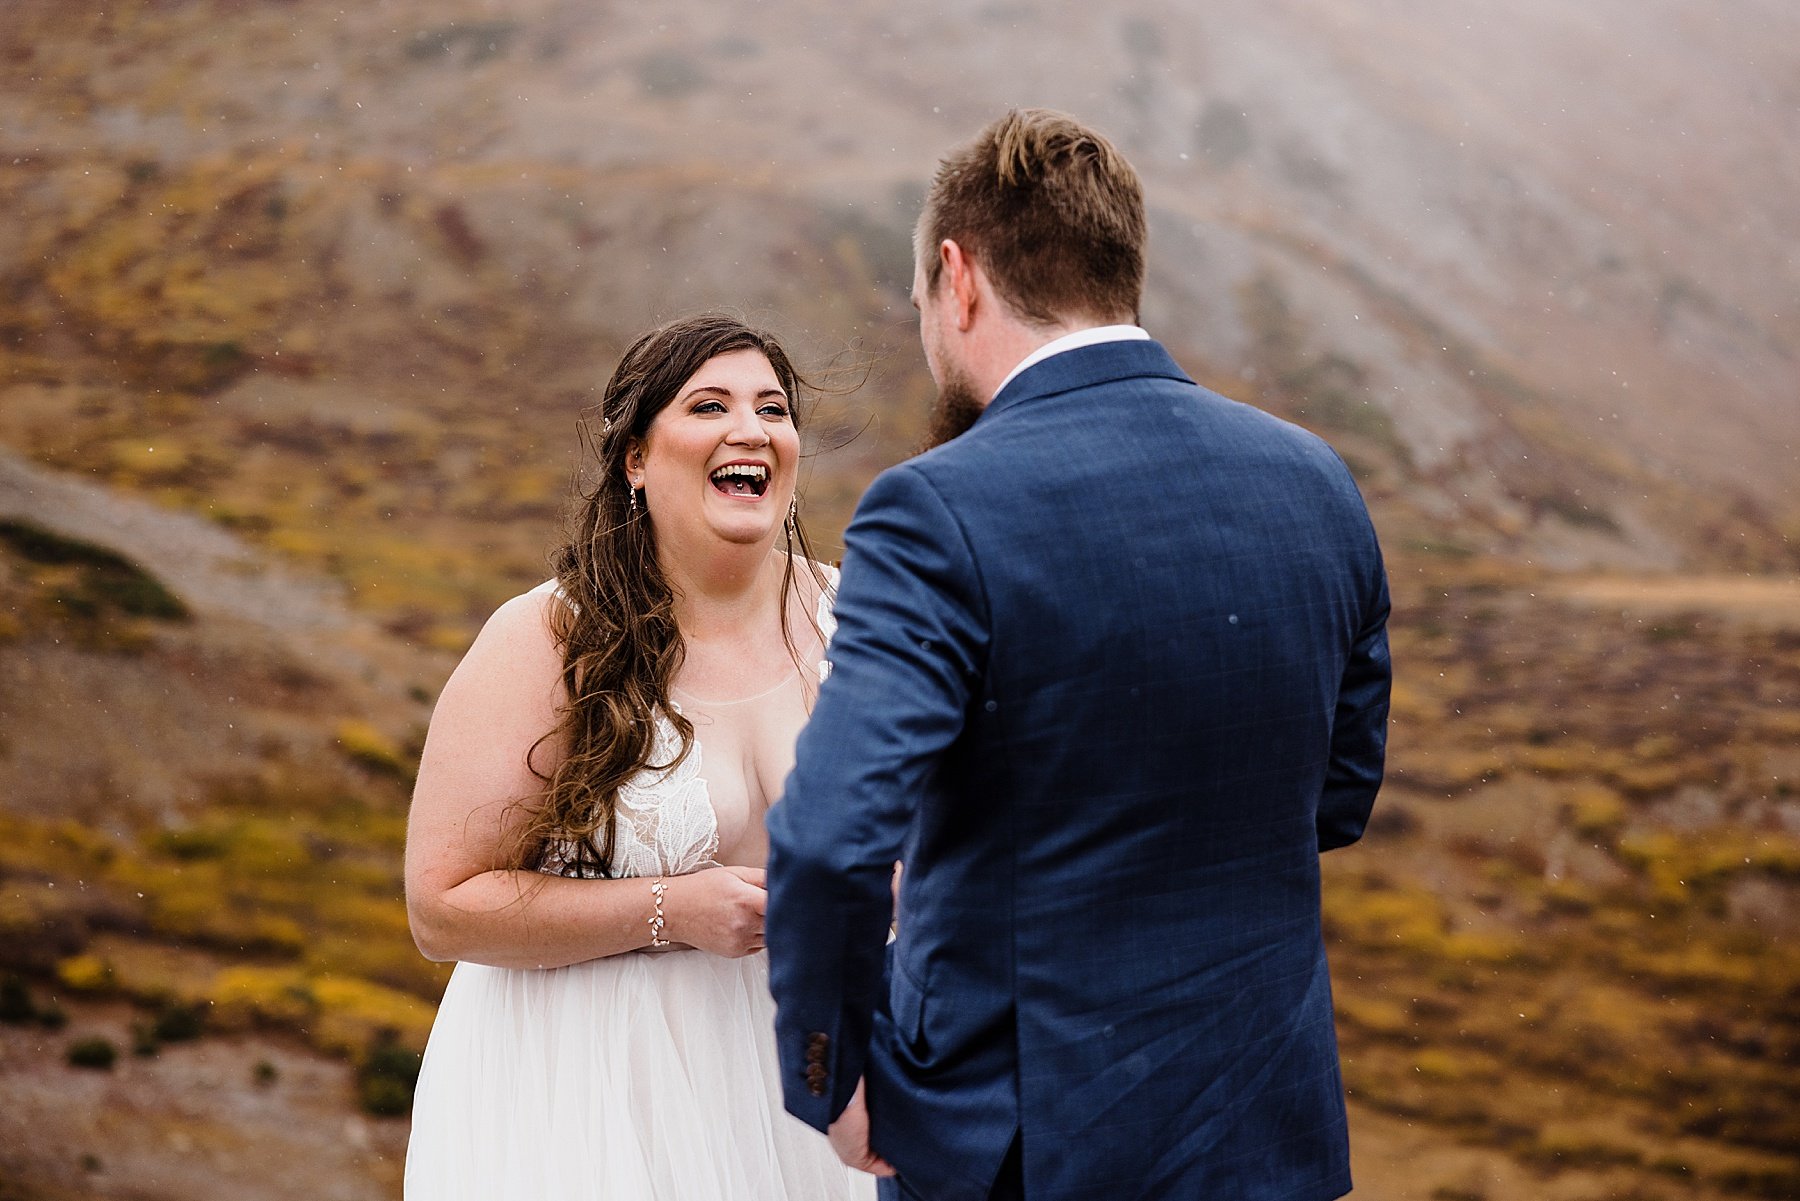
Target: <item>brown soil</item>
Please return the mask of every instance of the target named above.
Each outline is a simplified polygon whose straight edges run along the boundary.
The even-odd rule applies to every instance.
[[[208,1036],[192,1042],[167,1044],[151,1059],[132,1056],[132,1023],[142,1017],[127,1005],[79,1003],[66,1006],[70,1021],[63,1030],[0,1025],[0,1196],[21,1201],[62,1201],[79,1197],[158,1201],[230,1196],[246,1201],[385,1201],[398,1197],[405,1147],[405,1122],[364,1117],[354,1110],[350,1066],[307,1051],[290,1039],[255,1035]],[[64,1061],[70,1043],[93,1035],[108,1038],[121,1052],[112,1070],[79,1069]],[[257,1079],[259,1064],[273,1067],[267,1084]]]

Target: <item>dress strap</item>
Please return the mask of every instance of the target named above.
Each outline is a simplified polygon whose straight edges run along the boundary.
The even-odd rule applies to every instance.
[[[828,564],[820,564],[825,580],[825,587],[821,590],[815,614],[815,618],[823,641],[823,651],[828,655],[831,641],[837,629],[837,622],[834,611],[835,598],[841,574],[837,568]],[[831,664],[828,657],[821,659],[818,665],[818,677],[821,682],[830,674]]]

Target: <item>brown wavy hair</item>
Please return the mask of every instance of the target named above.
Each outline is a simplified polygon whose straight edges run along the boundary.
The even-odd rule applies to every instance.
[[[560,741],[567,755],[546,774],[531,768],[545,783],[543,802],[519,832],[512,857],[514,867],[540,869],[554,844],[572,847],[573,859],[562,871],[587,877],[612,875],[619,789],[641,771],[672,768],[691,752],[694,726],[669,701],[670,686],[684,655],[684,643],[674,610],[674,593],[659,564],[653,527],[643,506],[633,507],[624,466],[629,449],[644,440],[655,417],[674,400],[680,387],[712,357],[751,348],[765,355],[784,389],[798,430],[802,389],[808,387],[775,337],[726,314],[704,314],[679,320],[644,334],[625,352],[598,405],[599,430],[589,414],[582,423],[582,441],[596,452],[598,468],[591,487],[582,489],[569,538],[552,559],[564,604],[552,606],[552,631],[563,651],[562,677],[567,696],[558,727],[538,742]],[[787,621],[797,564],[826,586],[799,521],[797,506],[784,522],[785,558],[781,604],[784,639],[798,666],[800,659]],[[670,721],[680,737],[678,754],[667,764],[653,764],[658,714]]]

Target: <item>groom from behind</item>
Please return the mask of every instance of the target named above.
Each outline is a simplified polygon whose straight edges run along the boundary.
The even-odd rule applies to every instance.
[[[1374,532],[1349,471],[1316,436],[1198,387],[1135,322],[1144,273],[1145,212],[1137,175],[1106,139],[1060,113],[1010,112],[941,163],[917,229],[914,291],[927,361],[941,394],[932,422],[939,446],[877,478],[848,529],[831,664],[781,802],[771,811],[767,930],[786,1103],[853,1163],[884,1174],[884,1196],[969,1201],[992,1197],[1330,1199],[1349,1191],[1347,1133],[1320,919],[1319,853],[1359,838],[1382,775],[1389,680],[1386,583]],[[904,860],[897,938],[884,959],[894,861]]]

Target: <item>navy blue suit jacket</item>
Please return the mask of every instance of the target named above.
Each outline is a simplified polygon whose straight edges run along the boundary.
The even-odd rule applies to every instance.
[[[848,529],[831,663],[782,800],[771,810],[767,930],[784,1086],[790,1112],[823,1130],[866,1074],[873,1146],[920,1197],[983,1199],[1016,1133],[1030,1198],[1217,1197],[1316,1201],[1349,1191],[1347,1137],[1320,914],[1319,852],[1359,838],[1382,776],[1389,678],[1386,581],[1362,497],[1341,460],[1315,435],[1196,386],[1157,343],[1105,343],[1052,356],[1015,377],[963,437],[881,474]],[[896,942],[885,957],[891,865],[905,860]]]

